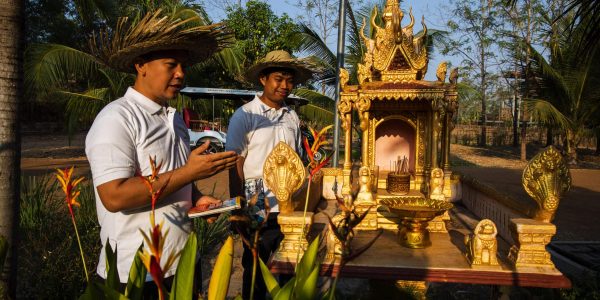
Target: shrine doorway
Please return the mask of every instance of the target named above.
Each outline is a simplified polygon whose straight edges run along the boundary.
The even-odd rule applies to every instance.
[[[416,131],[416,126],[411,122],[400,117],[391,117],[383,120],[376,126],[375,133],[375,165],[379,165],[379,178],[386,178],[381,176],[393,169],[392,163],[398,160],[398,156],[402,157],[407,156],[409,163],[409,172],[414,175],[415,169]]]

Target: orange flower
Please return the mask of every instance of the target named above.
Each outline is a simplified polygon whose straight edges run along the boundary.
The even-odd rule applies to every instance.
[[[77,186],[85,177],[80,177],[72,182],[72,175],[74,170],[74,166],[69,169],[57,169],[57,173],[56,176],[59,182],[61,183],[62,189],[65,195],[65,200],[69,209],[69,210],[77,239],[81,256],[85,274],[87,282],[89,282],[89,278],[85,260],[84,254],[81,243],[73,210],[73,205],[79,207],[80,203],[76,201],[80,194],[80,190],[76,190]]]
[[[164,270],[168,270],[172,266],[179,254],[175,255],[171,253],[162,267],[159,265],[162,257],[164,243],[169,231],[168,229],[163,235],[162,231],[163,221],[159,224],[152,227],[149,235],[140,229],[143,235],[147,247],[139,254],[144,265],[151,275],[158,288],[160,299],[164,299],[163,283],[164,275]]]
[[[152,184],[159,179],[158,174],[161,168],[163,163],[161,161],[157,166],[156,161],[156,157],[149,157],[151,169],[151,175],[143,176],[140,171],[137,171],[137,176],[141,178],[147,187],[151,196],[151,210],[152,208],[150,219],[151,217],[151,223],[154,228],[155,224],[155,217],[154,213],[155,205],[157,201],[160,197],[164,190],[167,185],[168,181],[162,187],[155,191]]]
[[[59,182],[61,183],[62,189],[65,194],[65,199],[69,209],[72,216],[73,214],[72,205],[79,207],[81,203],[77,202],[77,198],[80,194],[80,190],[76,190],[77,185],[84,179],[84,177],[80,177],[72,182],[72,177],[74,166],[69,169],[65,168],[66,169],[57,169],[57,173],[56,176]]]
[[[323,128],[318,132],[312,128],[308,127],[313,139],[312,145],[309,145],[309,141],[307,137],[303,137],[303,143],[309,159],[309,163],[308,167],[311,177],[316,173],[324,166],[328,163],[332,156],[322,155],[319,151],[321,146],[329,144],[329,143],[326,139],[325,133],[333,126],[330,125]]]

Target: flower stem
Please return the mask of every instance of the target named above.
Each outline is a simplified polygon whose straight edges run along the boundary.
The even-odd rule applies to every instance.
[[[82,260],[84,270],[86,278],[86,280],[89,284],[89,277],[86,265],[84,254],[81,243],[80,238],[74,216],[71,212],[72,221],[75,231],[77,239],[80,252]]]
[[[306,223],[306,216],[308,205],[312,180],[312,175],[309,175],[308,180],[307,193],[306,191],[305,203],[303,213],[303,221],[302,228],[303,232],[299,239],[299,243],[300,245],[302,241],[306,236],[306,229],[305,231]],[[295,268],[295,273],[297,273],[297,269],[299,264],[300,257],[300,253],[301,249],[299,247],[297,250],[297,254]]]
[[[252,279],[251,281],[250,300],[253,300],[254,296],[254,291],[256,279],[256,273],[258,261],[258,239],[260,228],[255,232],[254,237],[254,241],[253,245],[254,249],[252,249],[253,259]]]

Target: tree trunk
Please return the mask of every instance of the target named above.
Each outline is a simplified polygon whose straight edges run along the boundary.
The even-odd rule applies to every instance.
[[[4,270],[1,270],[0,284],[8,285],[9,298],[16,299],[17,244],[19,216],[20,152],[19,118],[19,106],[22,99],[22,30],[23,2],[18,0],[2,0],[0,4],[0,55],[0,195],[0,234],[6,237],[10,245],[9,251]]]
[[[581,139],[579,135],[576,131],[569,127],[566,131],[566,147],[568,159],[568,163],[571,165],[577,165],[578,160],[577,153],[577,148]]]

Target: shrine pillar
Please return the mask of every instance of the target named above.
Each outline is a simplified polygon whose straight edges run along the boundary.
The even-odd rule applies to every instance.
[[[341,193],[344,199],[344,203],[348,205],[352,203],[351,183],[352,153],[352,136],[351,132],[352,126],[352,94],[347,94],[341,93],[338,106],[338,110],[340,117],[342,129],[344,130],[344,155],[343,174],[342,191]]]

